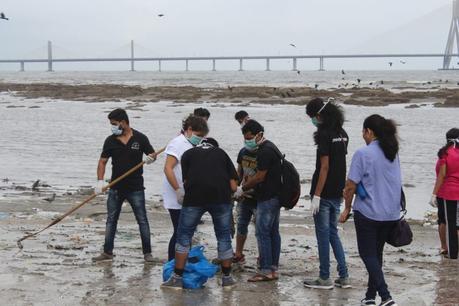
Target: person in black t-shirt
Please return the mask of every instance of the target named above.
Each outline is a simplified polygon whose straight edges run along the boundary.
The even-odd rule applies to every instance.
[[[254,120],[250,120],[242,127],[242,131],[245,141],[245,147],[252,150],[257,149],[257,171],[254,176],[247,178],[242,187],[242,191],[248,191],[254,188],[257,200],[256,219],[256,235],[258,243],[260,272],[248,280],[252,282],[278,280],[277,272],[279,262],[281,243],[281,239],[279,231],[279,226],[280,208],[279,195],[281,187],[281,160],[277,152],[277,148],[271,141],[264,139],[264,129],[262,125]]]
[[[246,192],[242,192],[241,188],[238,188],[238,190],[235,194],[236,199],[238,200],[237,207],[237,225],[236,246],[236,250],[233,259],[233,263],[238,265],[241,270],[245,262],[245,258],[243,251],[248,232],[248,227],[251,219],[256,213],[257,198],[254,189],[250,190]],[[240,150],[237,158],[239,181],[240,184],[244,184],[247,179],[254,176],[257,170],[257,149],[249,149],[245,147]]]
[[[338,234],[337,224],[339,217],[343,191],[346,178],[346,158],[348,142],[348,135],[342,127],[344,122],[344,117],[342,109],[331,101],[325,102],[318,97],[309,102],[306,108],[306,112],[318,130],[314,134],[314,141],[317,146],[316,161],[316,168],[313,175],[310,194],[311,198],[311,209],[313,213],[319,254],[320,268],[319,278],[304,281],[304,285],[309,288],[330,289],[336,286],[343,288],[350,288],[348,271],[343,247]],[[330,278],[330,244],[338,264],[339,278],[333,283]]]
[[[181,159],[182,175],[185,192],[177,233],[176,241],[175,265],[174,274],[161,287],[180,289],[184,286],[182,278],[194,232],[203,214],[207,212],[211,214],[218,243],[218,256],[221,261],[223,275],[222,280],[222,287],[231,288],[235,283],[231,275],[231,260],[233,256],[231,241],[232,207],[231,198],[232,194],[237,188],[238,175],[230,158],[218,145],[217,141],[211,138],[207,138],[199,145],[185,152]]]
[[[112,181],[116,179],[138,164],[142,162],[144,153],[146,156],[145,163],[150,165],[156,158],[156,154],[147,137],[143,134],[133,129],[129,125],[129,119],[125,110],[121,109],[116,109],[108,115],[112,129],[112,135],[106,138],[98,165],[97,172],[98,181],[95,190],[96,194],[101,193],[104,185],[104,177],[106,165],[110,157],[112,160]],[[151,253],[150,230],[145,207],[145,202],[143,174],[143,168],[141,167],[130,175],[111,187],[108,193],[107,206],[107,216],[105,236],[104,252],[100,255],[93,258],[93,261],[107,261],[113,259],[114,240],[116,232],[118,220],[124,200],[129,202],[135,215],[139,228],[141,236],[143,253],[146,262],[154,262]]]

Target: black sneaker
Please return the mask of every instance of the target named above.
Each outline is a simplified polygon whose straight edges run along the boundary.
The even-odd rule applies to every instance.
[[[375,299],[370,299],[366,298],[361,300],[361,306],[376,306],[376,302]]]
[[[171,277],[165,282],[161,284],[160,288],[165,288],[177,290],[182,290],[183,288],[183,277],[181,277],[173,273]]]
[[[392,299],[388,299],[388,300],[381,302],[380,306],[398,306]]]

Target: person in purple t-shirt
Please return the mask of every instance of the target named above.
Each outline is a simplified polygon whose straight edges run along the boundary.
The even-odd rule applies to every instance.
[[[365,190],[365,194],[358,192],[353,205],[354,217],[359,254],[365,265],[369,275],[368,286],[365,298],[361,301],[361,305],[376,305],[376,293],[380,294],[382,306],[392,306],[396,305],[391,296],[384,278],[382,267],[383,263],[383,251],[386,240],[400,217],[401,189],[402,190],[400,165],[398,156],[399,146],[396,126],[394,122],[379,115],[371,115],[365,119],[362,133],[367,146],[357,150],[353,156],[343,195],[345,200],[345,208],[340,217],[340,222],[345,222],[350,215],[353,198],[357,188]]]

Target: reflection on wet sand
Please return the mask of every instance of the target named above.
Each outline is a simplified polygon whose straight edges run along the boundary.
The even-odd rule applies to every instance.
[[[437,272],[438,280],[436,284],[436,294],[435,305],[459,305],[459,260],[444,259],[439,263]]]

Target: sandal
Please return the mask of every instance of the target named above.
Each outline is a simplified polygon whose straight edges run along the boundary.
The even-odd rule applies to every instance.
[[[273,281],[277,279],[269,276],[264,274],[259,273],[252,277],[253,278],[248,279],[248,282],[262,282]]]
[[[439,254],[442,255],[447,255],[448,253],[448,251],[444,249],[440,249],[440,250]]]

